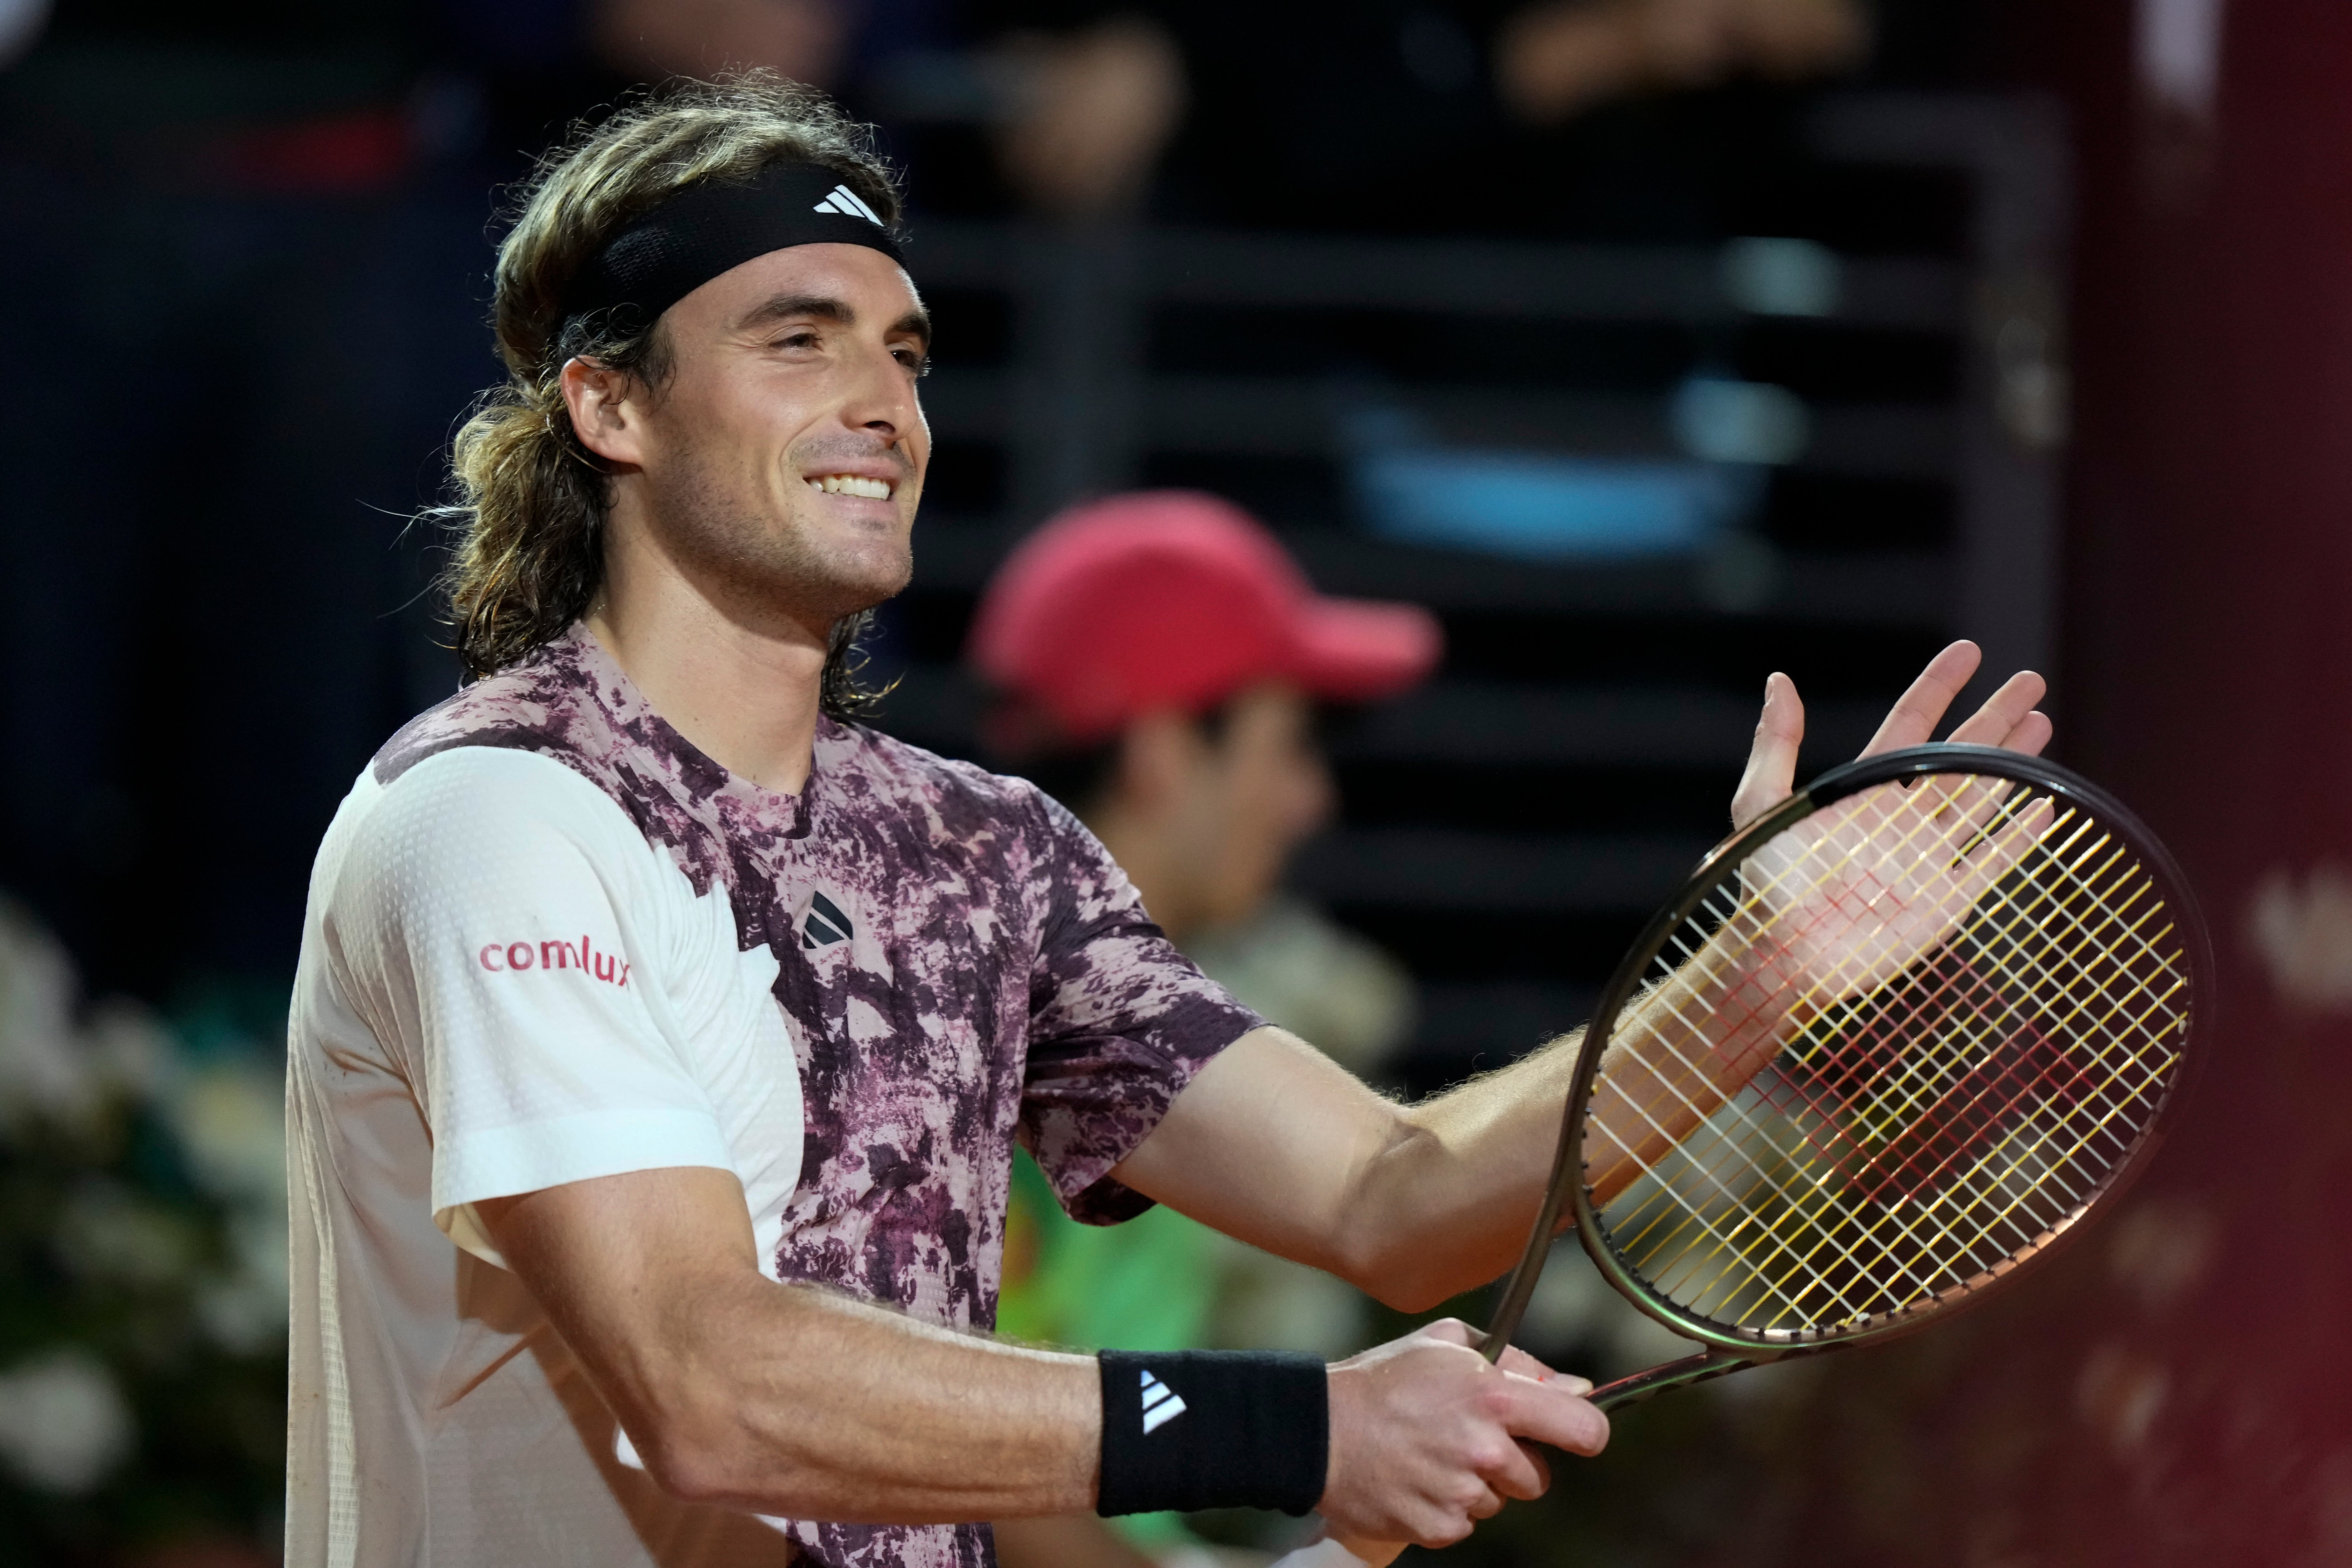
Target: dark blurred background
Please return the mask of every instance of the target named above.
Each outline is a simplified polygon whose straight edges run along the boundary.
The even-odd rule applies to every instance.
[[[941,323],[928,404],[939,440],[912,587],[880,616],[874,669],[899,680],[882,725],[952,755],[982,755],[982,692],[958,665],[974,595],[1013,541],[1067,501],[1138,484],[1215,489],[1264,516],[1328,591],[1421,601],[1444,619],[1449,653],[1433,684],[1333,731],[1343,816],[1302,858],[1299,886],[1404,962],[1422,1000],[1396,1083],[1430,1091],[1576,1024],[1635,923],[1719,830],[1766,672],[1788,669],[1811,705],[1806,772],[1850,755],[1917,664],[1954,635],[2052,674],[2059,755],[2125,795],[2181,852],[2215,924],[2230,1006],[2215,1064],[2132,1206],[2031,1290],[1916,1345],[1758,1374],[1626,1415],[1612,1450],[1451,1555],[1488,1564],[2336,1563],[2352,1556],[2352,1357],[2338,1345],[2352,1241],[2339,1219],[2352,1039],[2352,745],[2339,719],[2352,672],[2352,12],[2323,0],[1367,0],[1346,5],[906,0],[0,1],[0,292],[15,311],[0,407],[0,1562],[226,1563],[271,1560],[282,1381],[283,1216],[272,1206],[277,1055],[310,856],[336,802],[383,737],[457,684],[430,596],[444,442],[496,370],[484,325],[501,191],[569,122],[643,80],[756,62],[825,85],[877,124],[912,196],[910,268]],[[1640,1361],[1641,1335],[1571,1268],[1531,1331],[1581,1365]]]

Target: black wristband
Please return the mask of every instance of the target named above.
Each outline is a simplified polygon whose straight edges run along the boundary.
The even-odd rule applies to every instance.
[[[1301,1515],[1314,1510],[1324,1490],[1328,1459],[1328,1370],[1318,1356],[1281,1352],[1100,1352],[1103,1427],[1097,1512],[1106,1515],[1250,1506]]]

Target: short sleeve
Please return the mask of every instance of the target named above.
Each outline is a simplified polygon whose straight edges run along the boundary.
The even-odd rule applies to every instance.
[[[373,1014],[425,1118],[432,1142],[431,1199],[436,1221],[458,1245],[495,1264],[500,1261],[467,1206],[478,1201],[638,1170],[686,1166],[734,1167],[715,1109],[656,1016],[663,949],[656,856],[615,804],[560,763],[530,753],[467,747],[422,762],[390,786],[357,836],[328,908],[328,931],[356,1005]]]
[[[1224,1047],[1264,1023],[1181,954],[1147,914],[1130,882],[1093,835],[1062,806],[1040,795],[1034,874],[1041,930],[1031,981],[1030,1032],[1020,1136],[1072,1217],[1092,1224],[1114,1224],[1149,1209],[1151,1202],[1107,1174],[1150,1134],[1192,1077]]]

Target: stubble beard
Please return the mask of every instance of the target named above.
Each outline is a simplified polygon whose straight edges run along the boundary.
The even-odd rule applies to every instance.
[[[877,606],[902,591],[911,575],[911,552],[906,531],[862,533],[845,539],[815,511],[823,503],[814,490],[803,497],[786,491],[783,517],[777,518],[763,498],[728,482],[714,463],[688,462],[659,505],[671,552],[736,614],[782,616],[824,636],[839,621]],[[795,474],[810,458],[845,455],[797,447],[789,460]],[[870,457],[874,447],[858,447],[856,457]]]

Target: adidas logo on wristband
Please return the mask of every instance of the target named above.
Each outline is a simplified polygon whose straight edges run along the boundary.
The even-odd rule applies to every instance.
[[[1244,1507],[1278,1509],[1297,1516],[1313,1510],[1326,1486],[1329,1449],[1328,1370],[1319,1357],[1288,1352],[1166,1350],[1141,1352],[1105,1350],[1099,1353],[1102,1423],[1097,1510],[1102,1515]]]
[[[1148,1436],[1167,1422],[1184,1413],[1186,1406],[1184,1401],[1147,1368],[1141,1371],[1142,1432]]]

